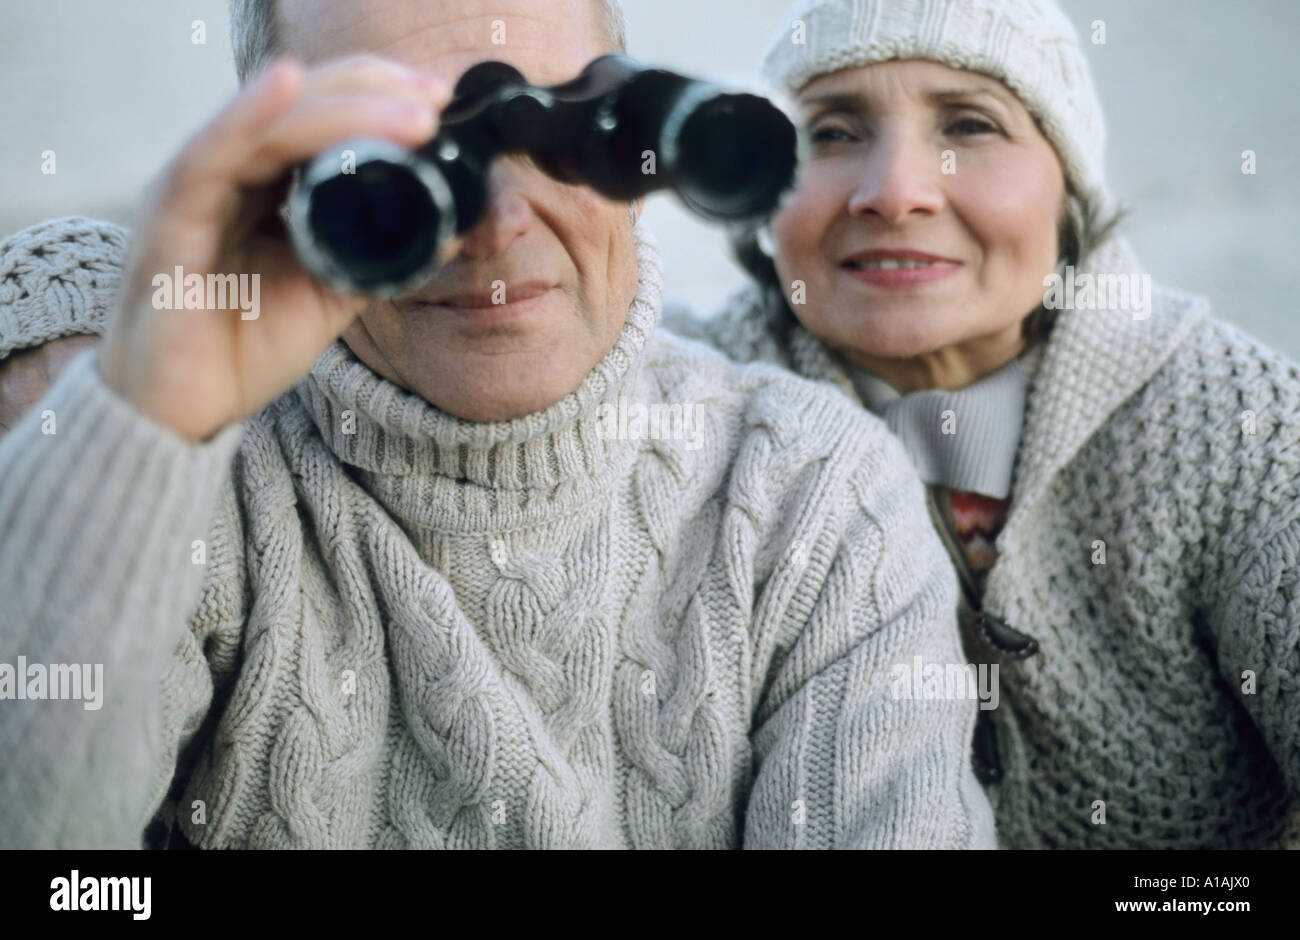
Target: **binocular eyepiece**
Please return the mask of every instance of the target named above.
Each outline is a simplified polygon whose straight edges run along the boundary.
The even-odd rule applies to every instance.
[[[608,198],[629,201],[658,189],[671,188],[696,213],[718,222],[743,222],[770,213],[795,177],[797,133],[788,118],[764,97],[733,92],[662,69],[647,68],[622,55],[606,55],[591,62],[575,80],[548,88],[529,84],[515,68],[500,62],[478,63],[461,77],[434,139],[414,151],[380,140],[359,140],[322,154],[299,169],[287,205],[290,233],[300,261],[316,276],[342,291],[390,297],[417,287],[438,268],[440,247],[481,219],[487,200],[487,172],[496,156],[525,152],[545,173],[562,182],[587,185]]]

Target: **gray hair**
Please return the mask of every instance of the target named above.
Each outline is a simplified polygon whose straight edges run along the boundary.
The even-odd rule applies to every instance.
[[[1120,224],[1127,213],[1126,209],[1117,210],[1106,216],[1092,198],[1080,195],[1069,184],[1058,233],[1058,265],[1061,270],[1067,267],[1079,268],[1084,265],[1096,249],[1116,233]],[[1050,332],[1057,311],[1039,304],[1022,322],[1022,336],[1031,343]]]
[[[235,65],[240,84],[244,84],[269,63],[282,47],[276,0],[229,0],[230,31]],[[600,7],[604,26],[613,49],[621,54],[626,52],[626,20],[619,0],[595,0]]]

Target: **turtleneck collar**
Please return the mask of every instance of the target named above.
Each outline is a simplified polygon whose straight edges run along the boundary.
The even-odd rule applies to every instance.
[[[903,443],[923,481],[952,489],[979,493],[999,500],[1010,496],[1015,461],[1024,419],[1028,377],[1018,357],[1000,368],[958,391],[930,389],[903,394],[867,369],[846,364],[847,371],[865,406],[882,418]]]
[[[296,391],[328,447],[339,460],[358,469],[364,487],[406,522],[444,530],[500,528],[535,521],[576,506],[600,492],[633,455],[630,443],[598,434],[602,402],[616,403],[620,394],[632,396],[662,305],[662,272],[657,244],[642,224],[634,230],[638,271],[637,290],[616,343],[570,394],[543,410],[504,422],[473,422],[458,418],[383,378],[358,359],[340,337],[318,359]]]

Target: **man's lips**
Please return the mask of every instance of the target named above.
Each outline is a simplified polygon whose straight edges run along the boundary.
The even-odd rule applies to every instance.
[[[507,282],[480,290],[469,290],[420,301],[427,305],[469,310],[509,306],[540,297],[553,289],[553,285],[538,280],[514,284]]]

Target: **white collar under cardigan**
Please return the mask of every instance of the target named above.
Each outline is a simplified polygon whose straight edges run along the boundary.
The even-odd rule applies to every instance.
[[[658,252],[644,231],[637,233],[638,292],[616,344],[572,394],[537,414],[491,425],[459,421],[377,376],[336,342],[300,385],[248,420],[194,446],[140,416],[99,382],[94,354],[82,353],[0,445],[0,661],[101,661],[110,690],[96,712],[72,703],[0,703],[0,843],[7,846],[132,847],[155,809],[199,847],[737,847],[992,847],[992,810],[971,769],[968,746],[978,702],[898,695],[897,667],[958,661],[955,579],[926,515],[923,490],[898,443],[879,421],[828,389],[768,367],[739,368],[722,356],[656,330],[661,294]],[[126,245],[121,230],[85,220],[59,220],[0,243],[0,352],[65,332],[95,332],[111,299]],[[601,438],[599,405],[629,402],[699,407],[695,434]],[[46,411],[57,415],[57,434],[42,435]]]
[[[995,371],[958,390],[929,389],[901,394],[894,386],[867,369],[845,362],[844,367],[864,405],[881,418],[903,443],[924,482],[1002,500],[1009,496],[1021,432],[1029,377],[1019,355]]]
[[[1061,310],[1032,376],[1008,516],[995,544],[999,556],[985,583],[984,610],[1038,641],[1039,652],[1018,659],[966,634],[967,653],[975,662],[999,662],[1003,699],[994,711],[1005,778],[989,788],[997,812],[1000,844],[1007,847],[1196,847],[1300,846],[1300,446],[1300,366],[1211,315],[1206,300],[1154,285],[1149,318],[1121,309]],[[820,341],[756,287],[745,287],[714,317],[700,321],[678,307],[664,312],[667,327],[713,344],[740,361],[773,361],[857,397],[853,384]],[[1113,238],[1081,269],[1095,274],[1145,272],[1124,238]]]

